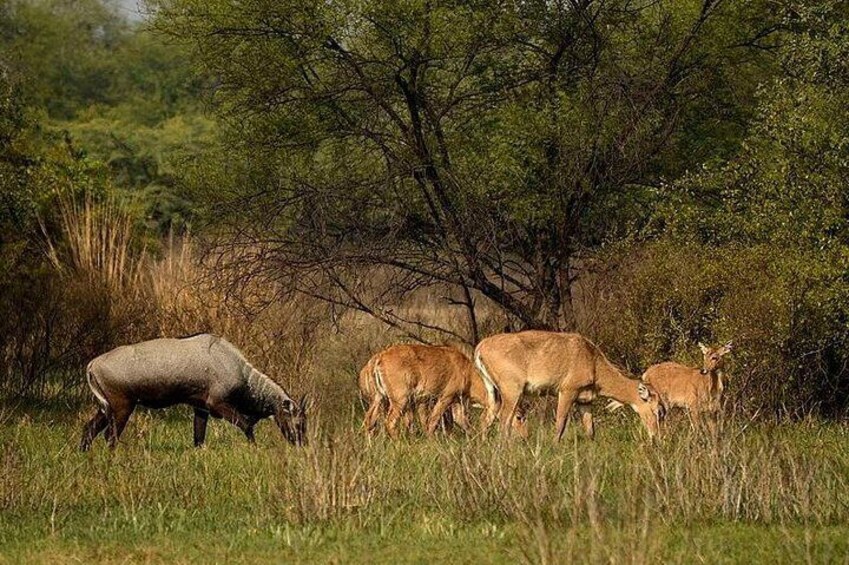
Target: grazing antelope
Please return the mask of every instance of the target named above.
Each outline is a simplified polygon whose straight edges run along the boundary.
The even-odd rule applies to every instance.
[[[368,406],[364,419],[363,427],[370,434],[376,430],[378,422],[388,403],[388,399],[378,390],[375,380],[374,364],[380,354],[379,352],[371,357],[361,370],[358,376],[358,386],[362,399]],[[415,405],[415,409],[423,429],[426,427],[426,421],[427,417],[425,404],[420,403]],[[407,410],[403,417],[405,426],[408,430],[412,430],[413,418],[413,411]]]
[[[489,406],[485,425],[490,425],[498,413],[503,435],[509,434],[511,426],[521,433],[526,433],[523,422],[515,420],[524,393],[556,393],[558,397],[555,437],[558,441],[562,438],[570,410],[576,402],[581,413],[584,429],[590,438],[595,434],[592,416],[587,405],[598,395],[610,398],[629,405],[637,412],[651,437],[655,435],[664,412],[659,395],[651,386],[625,376],[609,362],[597,346],[579,334],[538,331],[526,331],[518,333],[500,334],[481,340],[475,351],[475,362],[484,379],[488,394]]]
[[[732,351],[733,343],[730,341],[719,347],[708,347],[700,343],[698,344],[703,354],[703,368],[693,368],[674,362],[666,362],[650,366],[640,378],[655,388],[668,408],[686,408],[694,425],[702,414],[716,415],[721,407],[721,398],[725,387],[723,367],[725,355]]]
[[[388,404],[388,399],[376,388],[374,369],[374,363],[380,353],[373,355],[363,367],[358,376],[358,386],[362,400],[368,407],[364,419],[363,427],[369,436],[376,430],[379,419],[384,412]],[[428,402],[416,402],[412,398],[413,410],[406,410],[403,416],[404,427],[411,432],[413,428],[414,412],[423,430],[426,429],[429,406]],[[465,423],[465,412],[461,403],[456,403],[443,416],[442,425],[447,432],[456,420]]]
[[[384,400],[388,401],[388,412],[385,423],[388,434],[393,438],[397,436],[397,426],[400,419],[412,415],[411,407],[425,406],[433,400],[434,404],[425,423],[425,432],[431,436],[449,409],[453,412],[455,420],[464,430],[468,429],[465,410],[461,407],[469,400],[485,405],[487,396],[482,380],[471,361],[461,352],[451,347],[413,344],[400,344],[388,348],[376,354],[362,370],[359,379],[361,392],[371,386],[368,382],[369,371],[373,377],[375,387],[366,416],[365,426],[368,431],[374,428]]]
[[[114,448],[132,412],[137,405],[159,408],[186,403],[194,408],[194,445],[199,446],[204,442],[208,416],[226,419],[241,429],[250,442],[254,442],[254,426],[260,419],[273,416],[284,437],[294,445],[304,445],[306,429],[306,399],[296,402],[272,379],[254,368],[237,348],[222,338],[207,333],[179,339],[156,339],[114,349],[92,360],[87,367],[87,381],[100,406],[96,414],[85,426],[80,448],[86,452],[98,434],[106,429],[106,438],[110,448]]]

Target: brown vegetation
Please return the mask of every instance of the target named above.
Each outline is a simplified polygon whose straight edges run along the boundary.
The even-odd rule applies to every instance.
[[[375,352],[397,341],[444,342],[446,328],[467,342],[471,339],[469,320],[460,296],[453,297],[449,288],[436,284],[412,285],[402,293],[373,296],[391,316],[423,323],[388,328],[379,315],[295,294],[253,276],[254,263],[246,262],[242,278],[233,270],[219,271],[217,258],[189,236],[145,243],[122,204],[85,197],[78,205],[67,201],[60,206],[59,222],[45,227],[51,238],[44,246],[55,270],[31,281],[34,285],[7,315],[0,338],[0,378],[6,398],[50,398],[61,389],[63,403],[88,395],[83,384],[83,368],[90,359],[118,345],[159,337],[174,337],[209,331],[227,337],[264,371],[278,378],[297,395],[312,392],[320,409],[350,413],[356,392],[354,375]],[[769,273],[792,266],[792,258],[767,258],[756,249],[723,258],[721,269],[713,261],[695,262],[687,249],[655,245],[624,258],[616,253],[596,257],[584,267],[592,274],[575,285],[576,326],[633,373],[664,357],[687,361],[694,341],[734,335],[739,338],[729,371],[735,373],[734,387],[728,393],[728,410],[753,414],[781,414],[796,407],[812,407],[828,398],[820,390],[834,360],[828,350],[813,349],[801,358],[801,340],[825,329],[813,327],[806,334],[800,325],[814,291],[799,296],[796,308],[788,310],[794,290],[772,282]],[[496,333],[512,322],[499,308],[481,296],[474,296],[476,322],[482,335]],[[388,272],[370,269],[361,273],[378,287],[393,279]],[[530,413],[554,409],[546,399],[529,408]],[[816,378],[801,379],[799,364]],[[759,269],[742,268],[753,261],[760,262]],[[445,296],[457,301],[458,306],[446,305]]]

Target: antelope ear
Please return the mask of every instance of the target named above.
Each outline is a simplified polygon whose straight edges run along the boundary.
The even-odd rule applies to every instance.
[[[310,405],[308,402],[309,395],[308,394],[304,394],[299,403],[300,410],[305,413]]]
[[[282,405],[284,413],[288,415],[292,415],[295,411],[296,405],[294,401],[288,398],[283,401]]]
[[[637,389],[639,396],[643,401],[648,402],[650,398],[650,392],[647,386],[643,383],[638,383]]]
[[[698,345],[702,353],[705,354],[708,352],[709,349],[710,348],[703,344],[704,343],[699,342]]]

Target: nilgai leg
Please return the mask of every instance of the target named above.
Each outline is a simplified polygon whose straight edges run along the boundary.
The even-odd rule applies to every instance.
[[[408,398],[404,397],[398,400],[390,399],[389,402],[389,409],[386,420],[386,429],[389,436],[394,439],[397,438],[398,434],[397,428],[399,421],[407,409],[408,402]]]
[[[469,433],[470,426],[467,414],[468,410],[468,406],[462,402],[458,402],[453,405],[448,415],[450,416],[454,423],[455,423],[462,429],[464,433]]]
[[[502,398],[499,414],[501,428],[501,432],[504,437],[509,437],[511,429],[514,425],[514,418],[516,417],[519,406],[522,399],[523,392],[521,388],[506,386],[501,390]]]
[[[88,451],[95,438],[106,428],[109,423],[109,418],[103,408],[98,408],[97,412],[89,421],[86,425],[80,447],[81,451]]]
[[[254,428],[256,421],[248,417],[241,413],[235,408],[228,403],[224,402],[213,405],[213,414],[217,414],[222,418],[230,422],[242,431],[250,443],[255,443]]]
[[[383,396],[378,395],[373,396],[364,418],[364,428],[367,434],[372,434],[377,428],[379,418],[383,408],[384,402]]]
[[[456,396],[455,394],[448,394],[440,397],[434,406],[428,421],[426,430],[428,435],[433,435],[441,421],[444,413],[445,413],[455,400]]]
[[[107,436],[107,443],[110,449],[114,449],[135,407],[133,403],[114,401],[110,401],[111,413],[110,424],[107,428],[106,432]]]
[[[579,404],[578,409],[581,416],[582,425],[586,434],[588,438],[593,439],[594,437],[594,426],[593,415],[589,405]]]
[[[195,447],[199,447],[204,444],[206,432],[209,414],[208,410],[196,409],[194,411],[194,424],[193,428],[194,434],[194,443]]]

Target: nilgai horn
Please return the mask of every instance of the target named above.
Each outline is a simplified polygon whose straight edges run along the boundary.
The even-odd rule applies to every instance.
[[[664,410],[659,395],[651,386],[634,379],[629,379],[610,363],[597,346],[579,334],[538,331],[526,331],[515,333],[494,335],[481,341],[475,351],[475,361],[486,383],[489,394],[488,424],[499,414],[503,434],[507,435],[512,427],[522,429],[515,421],[522,397],[526,393],[552,393],[558,396],[556,419],[556,440],[562,437],[571,408],[576,402],[581,411],[584,428],[591,438],[595,432],[592,415],[587,406],[595,396],[604,396],[631,406],[640,417],[650,436],[656,435]]]
[[[306,398],[297,403],[272,379],[254,368],[236,347],[220,337],[207,333],[179,339],[157,339],[116,348],[92,360],[87,367],[88,384],[100,405],[96,414],[86,425],[80,447],[84,451],[88,450],[96,436],[105,429],[108,445],[114,448],[134,408],[138,405],[154,408],[161,408],[177,404],[186,404],[194,407],[194,442],[197,447],[204,442],[208,416],[226,419],[241,429],[250,442],[254,442],[254,426],[260,419],[273,416],[284,437],[294,445],[304,445],[306,437]]]

